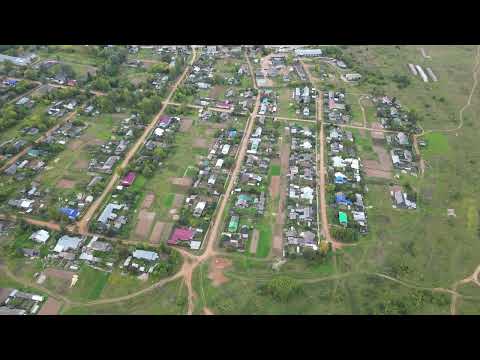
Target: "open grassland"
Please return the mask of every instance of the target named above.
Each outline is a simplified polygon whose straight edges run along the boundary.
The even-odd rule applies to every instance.
[[[187,292],[184,284],[182,280],[175,280],[159,289],[155,289],[143,295],[138,296],[131,299],[119,302],[86,306],[71,307],[64,312],[64,314],[73,315],[91,314],[100,315],[153,315],[160,314],[164,315],[185,314],[187,305]]]

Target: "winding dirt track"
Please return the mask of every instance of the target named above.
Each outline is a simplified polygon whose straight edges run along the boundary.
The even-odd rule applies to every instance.
[[[168,278],[163,279],[149,287],[128,295],[114,298],[91,301],[85,303],[72,301],[37,284],[15,276],[4,264],[0,266],[8,277],[20,283],[40,290],[54,298],[62,300],[66,306],[78,305],[89,306],[113,303],[128,300],[151,291],[179,278],[184,278],[188,291],[188,314],[192,314],[194,305],[193,301],[192,276],[194,270],[200,263],[217,254],[214,249],[215,243],[221,223],[221,217],[236,180],[248,143],[249,134],[251,133],[259,105],[259,96],[257,96],[255,107],[246,125],[246,131],[240,147],[239,155],[225,194],[222,200],[213,226],[207,240],[207,245],[203,254],[199,256],[193,255],[182,249],[177,249],[182,255],[184,262],[179,272]],[[340,279],[355,274],[366,274],[380,277],[406,287],[422,290],[447,293],[452,296],[451,308],[451,314],[455,315],[458,298],[466,297],[457,292],[457,286],[472,282],[480,287],[480,264],[471,275],[453,284],[452,288],[427,287],[411,283],[380,273],[359,272],[355,273],[344,273],[326,277],[307,279],[299,279],[300,282],[311,283]],[[463,112],[470,106],[472,97],[477,85],[477,74],[480,69],[480,46],[477,47],[476,63],[473,70],[473,76],[474,82],[467,102],[459,112],[460,123],[456,128],[443,130],[433,130],[423,131],[419,136],[432,132],[449,132],[458,130],[463,127]],[[317,120],[320,124],[320,144],[321,142],[320,159],[321,166],[319,172],[323,176],[323,124],[319,118],[321,111],[317,102]],[[58,224],[31,219],[26,219],[29,223],[57,230],[61,227]],[[248,63],[252,77],[255,80],[250,62],[247,56]],[[328,229],[324,235],[332,241]],[[203,311],[207,314],[212,313],[206,306]],[[172,96],[179,82],[177,82],[168,99]],[[135,147],[137,151],[143,142],[138,142]],[[231,274],[235,278],[242,278],[242,276]],[[16,216],[10,216],[9,219],[16,220]],[[355,127],[369,130],[373,130],[365,127]],[[133,157],[134,151],[129,158]],[[125,165],[129,162],[124,160]],[[326,192],[322,191],[323,197]],[[255,280],[262,280],[260,277]],[[321,204],[325,204],[324,199]]]

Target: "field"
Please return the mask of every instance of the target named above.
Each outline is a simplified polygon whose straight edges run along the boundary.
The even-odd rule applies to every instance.
[[[480,130],[480,86],[472,93],[470,106],[466,107],[461,121],[458,111],[466,105],[473,83],[472,75],[477,53],[476,46],[424,46],[431,59],[424,59],[417,46],[342,46],[343,51],[355,61],[352,71],[361,73],[364,79],[355,85],[317,78],[315,86],[320,89],[335,86],[346,88],[354,124],[364,126],[363,105],[367,128],[376,122],[375,107],[364,95],[376,92],[397,98],[405,109],[414,110],[423,131],[417,138],[428,144],[420,149],[426,171],[416,177],[387,170],[385,177],[365,170],[365,163],[379,171],[387,167],[385,154],[380,149],[382,141],[373,130],[351,128],[362,161],[369,231],[358,240],[324,256],[298,255],[281,263],[270,257],[280,196],[268,196],[265,216],[247,218],[255,231],[256,246],[251,247],[252,235],[246,246],[245,254],[217,250],[227,266],[212,275],[212,257],[200,264],[193,272],[194,314],[209,312],[216,314],[356,314],[361,315],[450,314],[451,296],[448,292],[457,282],[471,275],[479,265],[480,241],[480,179],[478,141]],[[68,279],[49,276],[43,286],[78,302],[98,301],[98,304],[63,306],[61,312],[67,314],[186,314],[188,306],[187,290],[181,277],[163,286],[122,301],[114,300],[150,286],[158,280],[152,279],[143,282],[132,276],[124,276],[117,270],[107,274],[83,265],[77,284],[70,289]],[[186,130],[177,133],[173,152],[150,179],[139,175],[134,185],[141,189],[142,195],[132,213],[129,240],[139,240],[135,234],[140,209],[154,214],[141,235],[143,241],[157,244],[166,239],[174,221],[171,210],[180,208],[188,189],[171,182],[192,175],[214,137],[214,124],[200,121],[194,114]],[[87,159],[83,143],[108,140],[114,118],[104,115],[101,121],[91,124],[78,143],[69,144],[72,148],[60,154],[53,168],[44,174],[40,181],[49,186],[75,187],[85,181],[85,171],[74,168]],[[480,288],[472,283],[457,287],[459,297],[456,308],[457,314],[478,314],[480,310]],[[393,184],[412,189],[417,193],[417,210],[393,208],[390,190]],[[39,261],[16,258],[5,261],[14,275],[30,281],[35,273],[42,270]],[[66,61],[82,65],[95,65],[86,50],[77,46],[74,51],[56,49]],[[440,81],[425,83],[408,72],[408,62],[432,68]],[[300,117],[289,106],[291,89],[277,87],[280,97],[278,117]],[[269,167],[267,188],[278,189],[278,176],[282,177],[284,170],[275,160]],[[0,286],[21,286],[0,273]],[[28,246],[28,239],[24,236],[14,239],[18,247]],[[230,200],[221,216],[224,222],[233,205]],[[319,69],[339,76],[339,72],[324,64]],[[404,88],[398,78],[405,75],[409,80]],[[220,71],[228,71],[229,65],[219,62]],[[456,217],[447,217],[447,209],[454,209]],[[245,119],[241,119],[234,127],[243,128]],[[216,88],[220,98],[225,88]],[[242,217],[240,225],[247,223]]]
[[[95,314],[98,315],[118,314],[141,315],[153,315],[160,314],[165,315],[184,314],[186,311],[187,300],[185,287],[182,280],[176,280],[159,289],[155,289],[145,294],[133,298],[133,299],[120,302],[116,302],[112,304],[101,304],[99,305],[72,307],[61,313],[68,315]]]

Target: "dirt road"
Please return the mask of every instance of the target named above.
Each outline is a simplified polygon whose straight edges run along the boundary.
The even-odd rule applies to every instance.
[[[182,83],[196,58],[196,53],[194,49],[192,58],[189,64],[172,88],[169,94],[165,100],[160,110],[147,127],[144,132],[127,153],[124,159],[120,165],[119,170],[125,169],[129,162],[144,143],[148,136],[154,129],[160,116],[163,114],[178,86]],[[120,177],[117,171],[112,176],[108,184],[102,193],[93,203],[82,218],[77,224],[78,231],[85,234],[88,230],[88,226],[89,222],[106,197]]]

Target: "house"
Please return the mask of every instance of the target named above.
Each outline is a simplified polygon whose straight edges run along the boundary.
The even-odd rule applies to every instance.
[[[410,144],[408,136],[404,133],[402,132],[398,132],[394,137],[395,141],[400,145],[404,146],[408,146]]]
[[[224,144],[222,148],[221,152],[223,155],[227,155],[228,154],[230,149],[230,145],[228,144]]]
[[[207,83],[203,82],[199,82],[196,84],[199,89],[206,89],[210,88],[211,85]]]
[[[356,81],[360,79],[361,79],[362,76],[360,74],[356,73],[348,73],[350,74],[345,74],[345,79],[348,81]]]
[[[352,204],[352,202],[346,198],[346,196],[342,193],[340,192],[335,195],[335,201],[337,205],[343,205],[347,206]]]
[[[346,227],[348,224],[348,218],[346,213],[341,211],[340,211],[338,215],[338,217],[340,224]]]
[[[193,212],[193,216],[196,217],[200,217],[205,209],[206,203],[205,201],[201,201],[197,203],[195,208]]]
[[[306,57],[318,57],[322,56],[322,50],[320,49],[307,49],[297,48],[299,49],[295,49],[295,56]]]
[[[101,214],[98,219],[98,222],[102,222],[100,223],[105,224],[110,220],[114,220],[117,216],[113,211],[122,209],[123,205],[109,203]]]
[[[80,210],[69,208],[60,208],[60,212],[65,215],[71,220],[75,220],[78,216],[80,212],[78,211]]]
[[[90,242],[87,246],[87,248],[88,248],[95,251],[106,252],[110,251],[112,248],[111,244],[107,243],[109,242],[100,241],[98,240],[98,236],[94,236]]]
[[[239,222],[239,216],[237,215],[235,215],[231,217],[228,227],[228,231],[232,233],[237,231]]]
[[[136,250],[132,253],[132,257],[137,259],[141,259],[151,261],[156,261],[159,257],[157,253],[150,251],[140,250]]]
[[[50,235],[48,232],[48,231],[42,229],[35,232],[31,235],[30,239],[37,242],[45,244],[48,239],[49,239]]]
[[[165,116],[165,115],[161,117],[158,123],[158,126],[161,128],[165,128],[169,127],[173,120],[173,118],[168,116]]]
[[[31,61],[37,56],[33,54],[23,57],[17,57],[0,54],[0,63],[4,62],[5,61],[9,61],[18,66],[26,66],[31,63]]]
[[[193,230],[185,228],[175,228],[170,238],[167,243],[171,245],[177,245],[179,241],[180,242],[183,241],[187,241],[189,242],[193,240],[195,234]]]
[[[127,187],[132,185],[136,177],[136,173],[134,172],[130,172],[122,179],[121,184],[121,185]]]
[[[76,250],[79,246],[82,241],[82,239],[78,237],[72,237],[67,235],[63,235],[58,241],[53,251],[59,253],[65,252],[69,250]]]

